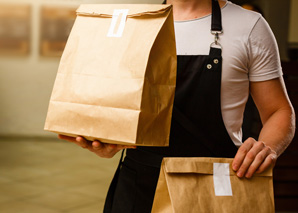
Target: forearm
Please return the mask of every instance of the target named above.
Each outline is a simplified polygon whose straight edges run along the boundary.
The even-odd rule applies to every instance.
[[[282,109],[280,109],[275,112],[264,122],[263,123],[263,127],[260,133],[258,141],[262,141],[273,150],[277,153],[277,156],[280,156],[283,152],[288,146],[291,142],[293,138],[295,131],[295,114],[293,108],[289,106]]]

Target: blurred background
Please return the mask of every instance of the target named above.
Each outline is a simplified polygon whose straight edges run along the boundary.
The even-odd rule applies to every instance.
[[[82,3],[161,3],[163,0],[0,0],[0,212],[45,212],[101,212],[102,207],[107,188],[118,163],[119,155],[110,160],[102,159],[69,143],[59,141],[56,135],[43,130],[48,105],[61,54],[76,16],[75,10]],[[237,4],[242,5],[249,9],[258,9],[269,23],[276,37],[279,47],[284,72],[284,76],[291,100],[297,112],[298,100],[298,0],[231,0]],[[278,212],[298,212],[298,150],[296,137],[287,151],[281,156],[274,173],[276,208]],[[247,134],[253,134],[257,136],[260,125],[259,119],[253,105],[247,109],[247,120],[245,127]]]

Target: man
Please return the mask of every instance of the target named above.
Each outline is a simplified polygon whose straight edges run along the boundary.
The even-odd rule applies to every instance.
[[[165,3],[173,5],[178,60],[177,83],[169,148],[139,147],[105,144],[98,141],[87,141],[80,137],[75,138],[59,135],[59,138],[72,142],[95,153],[100,157],[111,158],[121,149],[132,148],[128,150],[120,173],[113,182],[105,208],[105,212],[150,212],[159,171],[158,166],[163,156],[200,157],[208,156],[221,157],[234,157],[232,167],[236,172],[238,177],[251,178],[254,173],[260,173],[270,166],[274,165],[278,157],[290,143],[294,135],[295,123],[295,115],[284,86],[278,51],[275,39],[267,23],[259,14],[245,10],[229,2],[222,0],[218,2],[221,9],[223,31],[215,29],[219,40],[210,32],[211,24],[213,29],[213,21],[211,21],[212,3],[217,4],[216,0],[169,0]],[[250,92],[259,111],[263,126],[257,141],[250,137],[242,143],[241,127],[245,103]],[[185,127],[183,119],[190,120],[204,137],[198,138]],[[212,146],[211,151],[202,140],[207,137],[207,142]],[[138,176],[136,184],[130,181],[135,178],[134,174]]]

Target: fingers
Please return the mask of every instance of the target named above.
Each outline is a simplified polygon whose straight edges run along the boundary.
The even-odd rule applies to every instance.
[[[248,138],[239,149],[233,161],[232,167],[234,171],[236,171],[237,176],[241,178],[242,177],[251,178],[255,172],[259,172],[258,173],[262,172],[270,166],[275,164],[275,163],[277,156],[275,152],[268,146],[266,146],[263,142],[259,141],[255,141],[254,139],[250,138]]]
[[[274,166],[276,162],[277,158],[277,156],[276,152],[272,151],[275,153],[270,153],[272,154],[268,155],[263,164],[262,163],[256,171],[256,173],[260,173],[264,171],[270,166]]]
[[[98,141],[93,141],[92,144],[93,149],[95,150],[99,150],[103,148],[103,143],[102,143]]]
[[[136,149],[138,147],[134,146],[125,146],[125,149]]]
[[[92,147],[92,142],[87,140],[80,136],[78,137],[76,137],[76,139],[74,143],[75,143],[85,149],[89,149],[89,151]]]
[[[76,138],[74,137],[67,136],[59,134],[58,137],[60,139],[65,140],[71,142],[75,142]]]
[[[94,141],[93,140],[92,145],[93,150],[89,150],[91,151],[98,155],[98,156],[106,158],[110,158],[112,157],[118,152],[123,149],[130,148],[136,148],[136,146],[129,146],[121,145],[111,144],[103,143],[99,141]]]
[[[62,135],[58,135],[58,138],[74,143],[79,146],[92,152],[101,157],[107,158],[111,158],[112,157],[118,152],[123,149],[131,148],[135,149],[137,147],[135,146],[120,145],[103,143],[97,140],[93,141],[89,141],[80,136],[78,137],[73,137]]]
[[[243,174],[245,173],[245,177],[250,179],[255,172],[265,161],[265,160],[269,154],[270,156],[271,151],[269,147],[267,147],[264,145],[258,147],[261,148],[262,146],[262,149],[258,149],[256,154],[251,155],[253,156],[248,156],[250,152],[248,154],[246,158],[246,159],[250,159],[247,161],[249,161],[248,165],[245,166],[241,172]],[[256,143],[262,144],[264,144],[260,142],[258,142]],[[241,166],[240,169],[242,169]],[[246,171],[246,173],[244,172]]]
[[[81,136],[77,137],[66,136],[64,135],[59,134],[58,137],[60,139],[68,141],[74,143],[83,148],[90,148],[91,146],[91,142],[86,140],[82,137]]]
[[[261,152],[264,147],[264,144],[261,142],[257,142],[254,140],[250,140],[243,144],[243,147],[241,146],[238,151],[239,155],[234,158],[239,159],[239,162],[242,161],[241,164],[236,164],[237,166],[237,176],[239,177],[243,177],[245,174],[248,178],[255,170],[255,167],[259,168],[258,167],[263,160],[264,159],[259,159],[255,161],[257,155]]]
[[[238,171],[243,162],[245,158],[245,157],[250,150],[253,146],[253,145],[256,141],[252,138],[248,138],[240,147],[238,150],[236,155],[233,161],[232,167],[234,171]]]
[[[124,149],[134,149],[137,147],[135,146],[121,145],[111,144],[103,143],[99,141],[93,141],[92,145],[93,149],[98,150],[105,148],[106,149],[109,151],[118,150],[118,151]]]

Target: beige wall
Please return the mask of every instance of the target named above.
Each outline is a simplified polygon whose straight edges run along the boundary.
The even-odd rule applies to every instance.
[[[32,19],[31,17],[32,27],[31,50],[30,55],[23,57],[8,57],[0,56],[0,135],[51,136],[55,137],[54,134],[43,131],[43,127],[47,110],[48,103],[58,66],[59,58],[40,57],[39,52],[39,23],[40,7],[43,5],[69,5],[76,6],[82,3],[161,3],[163,0],[0,0],[0,3],[27,3],[32,5]],[[279,43],[282,58],[286,59],[286,46],[288,35],[288,26],[287,22],[288,18],[288,5],[282,3],[290,1],[270,0],[260,0],[265,9],[265,15],[275,34]],[[298,38],[297,18],[298,4],[298,0],[292,0],[291,28],[289,36],[290,41],[297,42]]]
[[[293,43],[297,43],[297,47],[298,45],[298,11],[298,1],[296,0],[291,0],[290,18],[289,27],[289,42]]]
[[[253,2],[261,7],[264,13],[264,17],[268,22],[276,38],[278,45],[280,53],[280,56],[282,60],[287,60],[288,56],[287,57],[288,39],[289,20],[290,0],[254,0]]]
[[[0,135],[51,136],[55,137],[54,134],[43,131],[43,128],[49,100],[52,88],[56,74],[59,62],[59,58],[53,58],[41,57],[39,54],[39,14],[41,5],[78,5],[82,3],[160,3],[162,0],[0,0],[0,3],[27,3],[32,5],[32,34],[30,55],[23,57],[8,57],[0,56]]]

